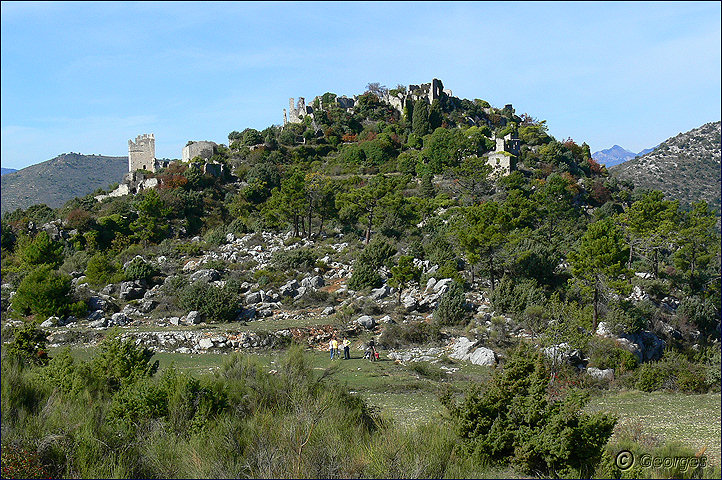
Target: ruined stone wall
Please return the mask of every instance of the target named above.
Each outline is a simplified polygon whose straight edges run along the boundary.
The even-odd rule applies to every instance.
[[[129,163],[129,173],[141,169],[155,172],[155,142],[154,133],[138,135],[134,141],[128,139]]]
[[[208,141],[198,141],[184,147],[182,151],[182,158],[183,162],[188,162],[199,155],[204,161],[212,157],[214,153],[214,148],[218,145],[214,142]]]

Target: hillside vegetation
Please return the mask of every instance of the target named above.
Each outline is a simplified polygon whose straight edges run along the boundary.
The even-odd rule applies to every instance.
[[[253,477],[396,478],[517,476],[631,478],[720,475],[718,464],[651,469],[619,463],[618,453],[692,458],[704,446],[648,440],[640,431],[621,431],[616,414],[587,409],[588,396],[628,391],[719,394],[720,386],[720,236],[713,211],[702,201],[685,208],[659,191],[637,190],[592,160],[588,145],[549,136],[545,121],[485,102],[444,96],[430,104],[420,99],[400,113],[384,101],[385,87],[371,83],[352,110],[340,108],[329,91],[301,123],[230,132],[230,146],[218,145],[209,161],[225,165],[218,175],[204,174],[203,159],[174,163],[154,174],[159,187],[97,202],[92,195],[75,198],[56,209],[40,204],[2,214],[2,378],[3,476],[219,478]],[[380,414],[368,393],[412,398],[420,391],[436,396],[444,414],[411,424]],[[206,376],[158,365],[155,355],[198,359],[213,353],[225,355],[221,368]],[[519,138],[518,156],[511,155],[512,172],[486,162],[501,138]],[[344,361],[344,383],[327,349],[333,339],[349,341],[353,359]],[[87,349],[85,358],[62,346]]]
[[[721,155],[721,122],[710,123],[668,139],[651,152],[609,169],[611,174],[623,180],[632,181],[637,189],[650,189],[662,191],[667,198],[677,200],[686,208],[696,202],[705,201],[719,216],[720,210],[722,168],[720,163]]]
[[[119,182],[127,171],[128,157],[112,157],[96,155],[84,155],[73,153],[60,155],[50,160],[10,173],[2,175],[2,194],[1,203],[2,213],[14,211],[19,208],[24,209],[36,204],[45,204],[52,208],[60,207],[73,198],[87,195],[99,189],[107,188],[110,184]]]

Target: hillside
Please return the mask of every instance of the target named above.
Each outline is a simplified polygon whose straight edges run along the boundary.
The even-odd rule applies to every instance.
[[[654,189],[663,191],[667,198],[680,200],[680,204],[687,205],[702,200],[708,202],[719,215],[720,208],[720,121],[710,123],[668,139],[652,152],[611,168],[610,173],[618,178],[632,181],[637,188]]]
[[[625,162],[632,159],[646,154],[653,151],[656,147],[645,149],[637,153],[629,151],[618,145],[614,145],[613,147],[592,153],[592,158],[601,164],[603,164],[608,168]]]
[[[16,169],[8,168],[1,168],[0,170],[0,174],[3,175],[10,173],[16,172],[17,171]]]
[[[60,155],[50,160],[2,176],[2,194],[1,209],[2,213],[20,208],[26,208],[32,205],[44,203],[53,208],[59,207],[69,200],[87,195],[99,188],[106,188],[109,184],[121,181],[123,176],[127,171],[127,157],[115,157],[71,153]]]

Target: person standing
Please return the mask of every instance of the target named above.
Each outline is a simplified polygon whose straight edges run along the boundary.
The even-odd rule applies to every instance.
[[[331,349],[332,347],[331,359],[334,359],[334,357],[338,359],[339,357],[338,342],[337,340],[334,336],[331,341]]]
[[[374,339],[372,338],[369,342],[368,344],[371,355],[371,361],[376,361],[376,352]]]
[[[349,358],[350,360],[350,341],[346,338],[344,338],[342,343],[344,351],[344,359],[348,360]]]
[[[335,359],[334,358],[334,354],[335,352],[333,342],[334,344],[334,339],[332,338],[329,343],[330,357],[331,360]]]

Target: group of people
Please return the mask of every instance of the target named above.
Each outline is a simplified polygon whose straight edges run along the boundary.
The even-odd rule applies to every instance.
[[[331,361],[335,358],[340,360],[339,343],[335,336],[329,342],[330,357]],[[371,361],[375,361],[379,359],[379,355],[375,348],[375,344],[373,339],[371,339],[364,356],[365,359],[370,359]],[[350,347],[351,343],[348,339],[344,337],[342,343],[344,355],[344,360],[351,359],[350,354]]]

